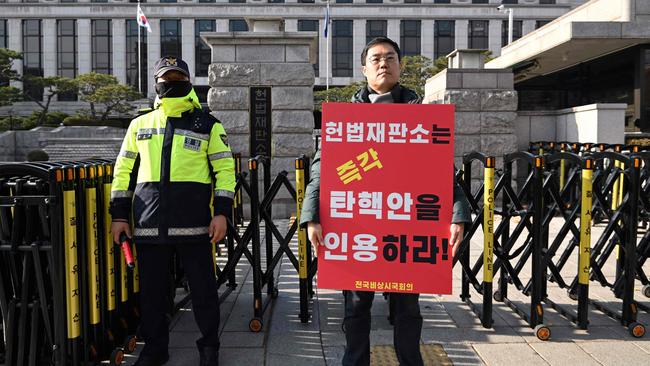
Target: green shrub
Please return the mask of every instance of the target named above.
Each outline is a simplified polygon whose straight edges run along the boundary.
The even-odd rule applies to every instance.
[[[38,149],[37,150],[33,150],[28,153],[27,156],[27,161],[33,162],[34,161],[47,161],[49,160],[49,156],[44,150]]]

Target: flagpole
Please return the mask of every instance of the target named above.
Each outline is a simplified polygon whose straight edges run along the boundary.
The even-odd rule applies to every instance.
[[[329,28],[330,18],[330,4],[329,0],[327,2],[327,17],[325,26],[327,30],[326,47],[326,102],[329,102],[329,81],[330,65],[329,67],[330,61],[330,37],[329,35],[331,31]]]
[[[139,23],[140,22],[136,22],[138,30],[138,42],[137,46],[138,50],[138,68],[137,72],[138,80],[138,89],[140,94],[142,94],[142,90],[141,67],[141,27]],[[140,0],[138,0],[138,10],[140,10]]]

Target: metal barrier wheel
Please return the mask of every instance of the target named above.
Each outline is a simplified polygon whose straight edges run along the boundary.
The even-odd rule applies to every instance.
[[[642,294],[646,297],[650,298],[650,285],[644,285],[642,289]]]
[[[634,322],[628,326],[629,334],[636,338],[640,338],[644,337],[646,331],[644,325],[636,322]]]
[[[570,288],[567,292],[568,294],[568,296],[571,300],[576,301],[578,300],[578,298],[577,294],[572,292]]]
[[[253,332],[259,332],[262,330],[263,324],[262,320],[259,318],[254,318],[250,320],[249,325],[249,329]]]
[[[493,295],[493,299],[498,302],[502,302],[504,301],[504,297],[502,295],[500,291],[495,291]]]
[[[137,340],[135,335],[130,335],[126,337],[126,338],[123,345],[124,353],[129,354],[133,353],[136,350],[137,346]]]
[[[346,333],[346,329],[345,324],[343,321],[341,324],[341,329],[343,333]]]
[[[549,340],[551,336],[551,332],[549,327],[543,324],[539,324],[534,328],[535,334],[537,338],[543,341]]]
[[[124,359],[124,353],[122,349],[117,349],[113,350],[110,356],[109,363],[112,366],[114,366],[121,365]]]

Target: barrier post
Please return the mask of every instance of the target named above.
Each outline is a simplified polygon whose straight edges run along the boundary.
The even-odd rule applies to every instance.
[[[577,291],[578,299],[578,326],[582,329],[587,329],[588,325],[588,302],[591,246],[591,225],[592,215],[591,210],[592,206],[593,174],[593,159],[587,158],[584,162],[581,179],[581,205],[580,228],[579,258],[578,265],[578,287]]]
[[[465,271],[461,271],[461,293],[460,297],[463,302],[471,298],[470,291],[470,280],[469,276]],[[463,164],[463,179],[469,186],[471,192],[472,161]],[[470,268],[470,248],[468,247],[461,255],[459,260],[464,268]]]
[[[630,330],[635,337],[635,325],[637,317],[637,306],[634,300],[634,287],[636,276],[637,257],[636,253],[638,213],[639,188],[641,159],[637,157],[632,157],[631,178],[629,184],[629,201],[630,207],[628,219],[626,226],[625,255],[623,272],[624,280],[623,306],[622,313],[622,324],[625,326],[631,326]]]
[[[79,348],[78,339],[81,333],[81,326],[79,276],[79,270],[77,252],[78,243],[77,240],[77,221],[75,189],[75,175],[74,168],[68,167],[65,171],[65,180],[63,184],[63,208],[64,230],[64,245],[66,292],[67,328],[67,334],[68,342],[71,343],[72,361],[73,365],[77,365],[80,363],[79,356]]]
[[[488,328],[492,326],[492,300],[493,282],[494,226],[495,184],[494,182],[495,162],[495,157],[487,157],[485,161],[484,176],[484,204],[483,208],[484,218],[483,226],[484,236],[483,263],[483,311],[481,320],[484,327]]]
[[[100,287],[99,278],[99,252],[97,232],[97,195],[95,183],[96,174],[94,166],[80,167],[79,173],[86,175],[80,177],[83,181],[83,188],[85,215],[85,246],[87,277],[86,282],[89,286],[86,290],[88,301],[88,309],[89,315],[88,319],[93,338],[89,348],[93,359],[98,359],[102,352],[101,347],[102,332],[99,328],[101,319],[100,310],[100,295],[99,291]]]
[[[258,163],[257,158],[253,158],[248,160],[248,165],[251,177],[251,211],[252,239],[252,257],[254,308],[254,317],[249,323],[249,329],[254,332],[258,332],[262,330],[262,318],[263,312],[262,293],[261,253],[260,233],[259,198]]]
[[[544,156],[537,156],[534,160],[535,166],[533,167],[534,171],[532,186],[532,192],[536,193],[533,197],[532,244],[532,287],[530,295],[531,298],[530,325],[534,327],[543,323],[543,313],[542,300],[546,297],[544,293],[544,281],[546,274],[545,256],[542,252],[543,210],[543,180]]]
[[[308,283],[307,240],[305,228],[300,227],[301,212],[304,200],[305,190],[305,185],[304,174],[305,166],[303,157],[295,159],[296,177],[296,219],[298,238],[299,285],[300,305],[300,310],[299,317],[302,323],[307,323],[309,318],[308,302],[309,298]]]
[[[565,182],[565,159],[561,159],[560,164],[560,173],[559,190],[561,193],[564,188]],[[565,152],[566,145],[562,142],[560,145],[560,152]]]

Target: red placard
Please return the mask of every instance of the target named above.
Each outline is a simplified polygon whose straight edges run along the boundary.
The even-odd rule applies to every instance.
[[[454,105],[328,103],[323,105],[322,117],[320,215],[325,245],[318,250],[318,284],[319,288],[389,292],[450,294],[452,287],[452,249],[449,243],[449,227],[451,222],[453,202],[453,151]]]

